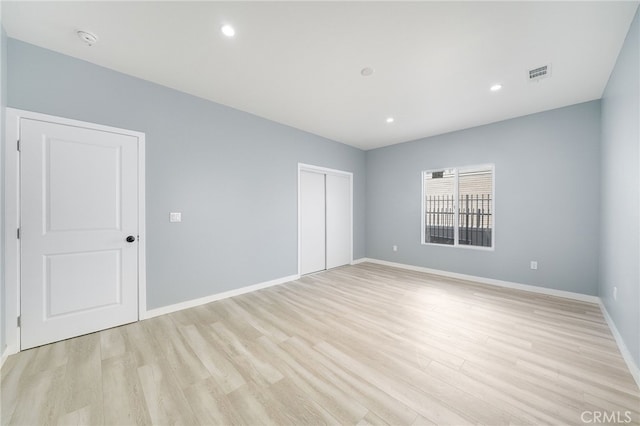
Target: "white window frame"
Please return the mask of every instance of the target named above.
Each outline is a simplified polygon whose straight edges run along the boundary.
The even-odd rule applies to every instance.
[[[495,202],[496,196],[495,185],[496,179],[495,164],[480,164],[463,166],[435,168],[421,171],[421,178],[421,245],[430,246],[454,248],[461,248],[473,250],[488,251],[495,251],[496,236],[496,217]],[[491,204],[492,218],[491,241],[491,247],[466,245],[467,244],[459,244],[459,216],[458,211],[459,197],[458,178],[460,171],[473,170],[483,168],[490,169],[492,173],[492,191]],[[454,177],[454,245],[425,242],[425,229],[426,225],[425,220],[425,201],[426,193],[425,182],[426,174],[445,170],[455,170]]]

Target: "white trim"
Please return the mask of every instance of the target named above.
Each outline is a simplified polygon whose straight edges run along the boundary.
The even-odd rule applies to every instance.
[[[351,265],[355,265],[366,262],[371,262],[371,260],[367,258],[358,258],[360,259],[353,260],[351,263]]]
[[[19,132],[20,112],[6,107],[6,125],[5,158],[5,174],[4,178],[5,194],[4,228],[5,248],[5,277],[5,315],[4,322],[6,341],[6,353],[10,354],[17,353],[20,343],[20,331],[16,324],[20,306],[18,286],[19,278],[19,256],[20,250],[16,232],[19,226],[19,183],[18,179],[19,169],[19,158],[16,144],[19,138]]]
[[[571,299],[585,302],[598,303],[599,297],[595,296],[572,292],[512,282],[476,276],[457,273],[417,266],[375,259],[367,258],[364,260],[360,259],[361,262],[367,262],[421,272],[457,279],[464,280],[501,287],[526,291],[541,294]]]
[[[5,289],[6,301],[14,300],[14,303],[5,303],[6,312],[5,317],[6,342],[7,347],[3,356],[19,352],[20,344],[20,330],[17,326],[17,318],[20,314],[20,292],[19,283],[20,241],[17,237],[16,231],[19,227],[20,210],[19,175],[19,155],[16,144],[20,136],[20,119],[27,119],[47,122],[133,136],[138,139],[138,189],[139,238],[138,251],[139,260],[138,279],[138,317],[141,318],[146,310],[146,247],[145,182],[145,133],[107,126],[11,108],[6,108],[6,129],[5,154],[5,263]]]
[[[300,202],[301,195],[300,190],[300,175],[302,171],[306,171],[343,176],[349,177],[350,193],[350,264],[353,264],[353,218],[354,214],[353,203],[353,173],[340,170],[334,169],[302,163],[298,163],[297,181],[297,265],[298,276],[301,276],[301,241],[300,237],[301,233]]]
[[[317,172],[325,174],[331,174],[343,176],[348,175],[353,175],[353,173],[336,169],[302,163],[298,163],[298,170],[304,170],[313,172]]]
[[[300,175],[301,171],[300,167],[300,163],[298,163],[297,178],[297,210],[296,214],[297,224],[297,274],[299,275],[301,271],[301,255],[300,257],[301,249],[301,241],[300,237],[301,231],[301,222],[300,218],[301,202],[300,179]]]
[[[7,346],[0,356],[0,369],[1,371],[2,367],[4,364],[9,355],[15,353],[15,351],[9,350],[11,349]]]
[[[598,303],[605,319],[617,344],[622,356],[626,363],[628,368],[638,387],[640,390],[640,368],[635,362],[632,355],[628,349],[614,322],[610,316],[604,304],[600,298],[598,298]]]
[[[145,319],[151,318],[194,307],[220,300],[248,293],[262,289],[297,280],[300,275],[293,275],[284,277],[232,290],[182,302],[146,311]]]
[[[146,217],[146,170],[145,166],[146,162],[146,137],[144,133],[135,132],[138,138],[138,232],[138,320],[141,320],[146,314],[147,309],[146,305]]]

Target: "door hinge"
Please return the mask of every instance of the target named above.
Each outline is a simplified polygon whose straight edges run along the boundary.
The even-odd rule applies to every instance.
[[[21,316],[18,316],[17,319],[17,326],[20,327],[21,327]]]
[[[20,228],[18,228],[17,231],[17,239],[20,239]]]
[[[20,151],[20,140],[17,140],[17,151]]]

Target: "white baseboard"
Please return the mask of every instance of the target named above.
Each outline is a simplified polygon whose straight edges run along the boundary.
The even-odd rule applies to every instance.
[[[0,357],[0,371],[1,369],[9,355],[8,347],[6,347],[4,351]]]
[[[182,302],[162,307],[149,310],[142,314],[140,319],[147,319],[162,315],[197,306],[239,295],[274,286],[299,279],[299,275],[293,275],[284,277],[256,284],[224,292]]]
[[[604,317],[612,333],[620,351],[628,367],[630,372],[639,388],[640,388],[640,368],[635,362],[633,357],[627,347],[615,324],[601,299],[599,299],[599,304]]]
[[[359,263],[364,262],[369,262],[394,267],[437,275],[458,279],[496,286],[526,291],[560,297],[597,304],[600,299],[596,296],[588,295],[560,290],[541,287],[536,286],[493,279],[451,272],[423,267],[381,260],[377,259],[366,258],[364,259],[359,259]]]
[[[360,263],[371,261],[369,260],[371,259],[366,258],[362,258],[351,261],[351,265],[361,264]]]
[[[18,352],[15,348],[9,345],[7,345],[4,350],[0,356],[0,371],[8,356],[12,355]]]

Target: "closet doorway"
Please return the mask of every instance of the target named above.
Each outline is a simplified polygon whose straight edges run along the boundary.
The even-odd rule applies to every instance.
[[[303,164],[299,164],[298,171],[298,264],[299,274],[304,275],[352,263],[352,187],[353,173]]]

